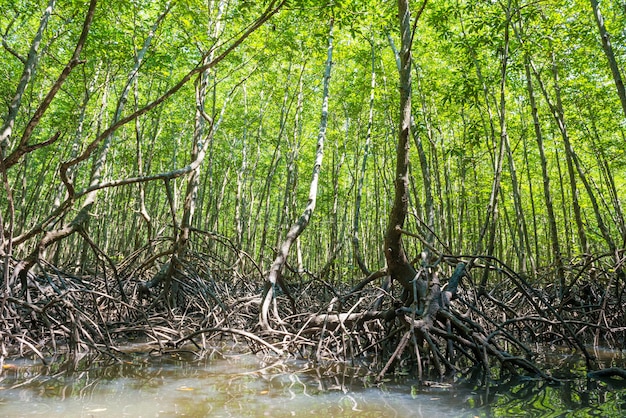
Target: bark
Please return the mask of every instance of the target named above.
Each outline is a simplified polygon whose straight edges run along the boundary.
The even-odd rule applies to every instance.
[[[605,183],[607,184],[613,207],[615,212],[614,221],[617,226],[622,238],[622,242],[626,244],[626,222],[624,216],[621,202],[613,173],[609,164],[605,149],[603,147],[600,142],[600,137],[596,125],[595,115],[589,108],[589,119],[591,120],[592,130],[591,134],[594,153],[595,153],[599,163],[602,175],[605,179]]]
[[[415,295],[413,282],[417,273],[414,267],[410,264],[402,242],[402,231],[408,211],[409,191],[409,176],[408,176],[411,118],[411,43],[412,39],[409,4],[407,0],[399,0],[398,5],[401,41],[400,58],[400,109],[398,138],[396,148],[396,163],[394,183],[394,198],[387,225],[384,241],[384,251],[387,263],[388,272],[392,280],[398,281],[403,288],[403,295],[404,303],[408,305],[417,300],[421,310],[426,292],[426,284],[422,279],[417,287],[419,289]]]
[[[2,152],[1,158],[5,159],[5,152],[10,146],[10,141],[17,116],[25,90],[34,74],[36,70],[40,56],[39,48],[50,17],[56,4],[56,0],[50,0],[41,18],[38,30],[34,38],[24,64],[24,68],[14,96],[9,106],[8,113],[5,118],[0,133],[0,148]],[[10,168],[5,164],[5,169]]]
[[[539,114],[535,97],[535,92],[530,71],[530,58],[527,54],[524,58],[524,67],[526,74],[526,91],[527,89],[531,113],[533,118],[533,125],[535,132],[535,138],[539,152],[539,158],[541,165],[541,177],[543,180],[543,195],[546,207],[548,218],[548,226],[550,230],[550,242],[552,249],[552,255],[557,268],[557,277],[563,286],[564,280],[563,261],[561,251],[561,246],[559,240],[559,234],[556,223],[556,217],[554,214],[554,206],[552,202],[552,193],[550,190],[550,175],[548,172],[548,161],[543,143],[543,133],[541,130],[541,123],[539,120]]]
[[[434,208],[434,202],[432,190],[432,180],[431,171],[422,141],[422,137],[418,131],[418,127],[412,115],[411,117],[411,133],[417,149],[422,177],[425,197],[424,201],[425,221],[426,231],[425,235],[428,246],[433,246],[435,237],[434,232],[435,215]],[[421,105],[428,138],[432,144],[432,129],[428,120],[425,101],[421,89],[419,74],[418,75],[417,83],[421,98]],[[394,54],[398,71],[401,71],[402,64],[400,54],[395,46],[392,38],[388,36],[389,42]],[[417,75],[418,71],[417,65],[411,63]],[[415,193],[416,198],[417,200],[417,194]]]
[[[374,112],[374,104],[376,83],[375,60],[375,53],[374,42],[372,39],[371,44],[371,76],[368,120],[366,136],[365,142],[363,150],[363,154],[356,191],[354,213],[352,229],[352,239],[353,255],[358,266],[361,272],[367,276],[371,275],[371,272],[365,263],[361,249],[359,237],[359,226],[360,222],[361,206],[367,162],[370,151]]]
[[[574,212],[579,229],[579,236],[583,245],[582,249],[584,253],[588,253],[588,245],[582,218],[582,212],[578,200],[578,196],[575,177],[577,173],[584,186],[592,205],[596,219],[598,227],[611,252],[615,251],[616,247],[615,243],[604,221],[594,192],[577,156],[571,143],[567,129],[558,80],[558,68],[554,54],[552,52],[552,70],[555,89],[556,103],[552,103],[549,96],[542,83],[540,83],[545,98],[548,103],[561,134],[564,143],[572,192]],[[539,74],[535,71],[535,75],[539,78]]]
[[[316,148],[316,154],[310,186],[308,200],[307,204],[302,214],[298,219],[291,227],[282,243],[278,249],[276,257],[270,269],[265,285],[260,316],[260,322],[264,329],[271,329],[268,317],[271,302],[274,300],[274,288],[282,279],[281,275],[291,246],[306,228],[315,209],[317,198],[319,176],[323,159],[328,117],[329,88],[332,64],[333,42],[333,22],[331,19],[329,30],[329,39],[323,84],[322,110]]]
[[[89,158],[103,141],[123,126],[141,116],[151,111],[174,95],[193,78],[197,75],[209,69],[214,67],[224,59],[240,45],[254,32],[279,11],[287,0],[272,0],[261,15],[242,32],[240,36],[233,40],[225,50],[209,62],[205,64],[196,66],[183,77],[172,87],[159,97],[140,109],[121,119],[116,123],[110,126],[90,143],[85,148],[81,154],[75,158],[62,164],[60,168],[60,177],[68,189],[70,196],[73,196],[75,190],[73,185],[68,178],[67,173],[70,168]],[[210,50],[206,55],[210,55]]]
[[[573,150],[563,112],[556,59],[552,51],[552,72],[556,101],[555,105],[552,102],[546,88],[540,75],[534,66],[531,59],[530,66],[537,80],[544,97],[550,108],[564,143],[566,160],[567,167],[571,192],[572,205],[578,234],[580,248],[583,254],[588,252],[588,243],[579,200],[579,195],[575,172]]]
[[[29,258],[28,269],[42,255],[42,251],[50,244],[68,236],[75,232],[79,228],[85,228],[89,218],[89,212],[95,203],[100,184],[101,184],[103,172],[107,158],[113,139],[113,132],[104,141],[101,151],[94,163],[89,186],[90,190],[85,196],[85,200],[82,205],[77,216],[70,222],[60,229],[55,231],[49,231],[45,233],[43,238],[38,245],[37,254],[32,253]],[[127,77],[127,81],[124,89],[118,101],[113,119],[110,125],[113,126],[121,119],[131,88],[135,79],[138,75],[138,71],[149,48],[157,28],[165,16],[169,11],[169,4],[164,12],[160,15],[145,40],[142,48],[138,53],[133,67]]]
[[[494,168],[494,177],[486,217],[481,229],[480,235],[478,241],[478,248],[481,248],[485,235],[488,229],[486,253],[489,256],[493,255],[495,248],[495,242],[497,227],[498,208],[503,166],[504,154],[508,140],[508,136],[506,114],[506,97],[505,93],[506,85],[506,78],[509,55],[510,9],[510,1],[506,11],[506,18],[504,38],[504,43],[502,51],[500,89],[500,105],[498,114],[500,131],[500,138],[498,147],[499,151],[495,157]],[[486,268],[481,279],[479,290],[479,295],[484,292],[488,274],[488,270]],[[485,86],[485,101],[489,100]],[[477,59],[475,61],[477,68],[479,68]]]
[[[614,54],[610,39],[610,35],[606,29],[603,17],[600,10],[599,4],[597,0],[590,0],[591,5],[596,23],[600,34],[602,46],[603,49],[608,61],[616,88],[621,104],[624,115],[626,118],[626,91],[619,67]]]

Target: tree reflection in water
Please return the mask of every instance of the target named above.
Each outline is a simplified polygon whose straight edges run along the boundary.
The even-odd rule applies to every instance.
[[[611,383],[581,378],[576,369],[584,366],[584,360],[562,353],[547,353],[542,360],[552,365],[552,374],[561,380],[557,385],[526,378],[514,378],[485,385],[459,378],[453,383],[433,382],[420,386],[416,382],[399,376],[377,383],[367,368],[342,364],[319,366],[310,363],[244,354],[226,354],[216,349],[211,354],[200,357],[197,353],[178,351],[157,355],[142,351],[127,353],[121,359],[99,355],[57,357],[50,360],[47,366],[32,360],[22,360],[4,364],[0,377],[0,415],[7,416],[175,416],[179,415],[196,416],[407,416],[560,416],[564,414],[610,416],[620,416],[626,413],[624,401],[625,389]],[[622,365],[621,353],[604,353],[606,365]]]

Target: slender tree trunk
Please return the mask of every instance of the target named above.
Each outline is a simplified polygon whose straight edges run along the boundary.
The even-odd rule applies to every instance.
[[[424,210],[425,214],[420,214],[424,219],[425,227],[425,232],[424,236],[426,237],[427,247],[424,251],[429,252],[428,246],[433,246],[435,238],[434,232],[435,222],[435,214],[431,170],[423,144],[422,137],[418,131],[416,122],[411,118],[411,133],[414,140],[419,158],[425,197],[424,202]],[[417,84],[420,95],[420,100],[425,126],[426,124],[426,134],[431,144],[433,143],[432,132],[426,110],[425,98],[422,93],[418,69],[416,64],[411,62],[412,67],[414,68],[417,76]],[[393,41],[391,37],[388,38],[396,59],[398,71],[401,72],[402,61]]]
[[[606,152],[600,142],[600,137],[596,125],[595,116],[591,110],[589,117],[592,127],[591,135],[593,148],[600,166],[601,172],[607,184],[613,208],[615,212],[614,219],[622,238],[622,244],[626,243],[626,222],[624,218],[623,211],[613,173],[607,159]]]
[[[297,101],[295,114],[291,148],[289,156],[292,167],[290,171],[292,185],[291,186],[291,192],[289,196],[289,208],[287,212],[289,214],[287,219],[293,219],[297,210],[297,202],[295,190],[297,189],[298,169],[296,162],[297,157],[299,153],[299,149],[301,145],[303,100],[304,98],[304,73],[306,66],[303,64],[299,76]],[[302,247],[300,237],[295,240],[296,250],[296,271],[300,272],[304,271],[303,262]]]
[[[507,134],[504,141],[505,149],[508,159],[509,172],[511,177],[511,182],[514,205],[515,213],[514,221],[517,234],[519,238],[518,248],[519,246],[518,261],[520,271],[525,272],[530,264],[532,270],[534,270],[534,264],[530,247],[530,242],[522,204],[522,200],[521,191],[519,183],[513,154],[511,148],[509,139]]]
[[[533,184],[533,179],[530,161],[529,160],[529,149],[526,131],[526,117],[520,108],[520,122],[523,127],[523,140],[524,162],[526,169],[526,180],[528,185],[531,210],[533,233],[534,250],[533,263],[533,274],[536,275],[536,266],[540,264],[541,252],[539,248],[538,230],[537,223],[538,218],[536,209],[535,196]],[[529,241],[528,245],[531,245]],[[528,251],[532,254],[532,251]]]
[[[509,7],[507,7],[507,20],[505,24],[505,43],[502,49],[501,76],[500,81],[500,110],[499,117],[501,133],[498,142],[496,138],[495,120],[490,102],[490,96],[487,84],[482,73],[482,67],[473,46],[468,45],[469,52],[476,71],[477,77],[481,86],[488,118],[488,125],[485,123],[485,135],[491,144],[493,151],[493,163],[494,171],[491,192],[483,223],[480,225],[474,252],[479,254],[485,251],[487,255],[492,255],[494,250],[497,229],[499,196],[505,147],[504,146],[504,138],[508,135],[506,131],[505,108],[505,100],[504,91],[506,83],[506,72],[508,61],[508,53],[509,41],[508,37],[510,21],[508,14]],[[479,292],[483,291],[487,280],[488,270],[485,270],[481,280]],[[462,16],[460,22],[463,36],[466,36]],[[482,215],[477,212],[477,221]],[[469,266],[471,270],[472,262]]]
[[[498,196],[500,192],[503,166],[504,154],[508,140],[508,135],[506,119],[506,97],[505,93],[507,68],[509,56],[510,6],[510,0],[506,10],[507,13],[505,26],[504,41],[502,52],[500,87],[500,106],[498,115],[500,126],[500,139],[498,147],[499,151],[495,157],[494,166],[494,176],[490,198],[485,219],[478,240],[478,246],[480,247],[486,235],[487,229],[489,232],[487,238],[486,255],[493,255],[495,247],[495,242],[497,229],[498,205],[499,201]],[[480,283],[479,294],[484,292],[489,271],[485,269]],[[487,95],[485,90],[485,100],[487,100]]]
[[[423,309],[426,293],[426,282],[421,279],[415,295],[412,281],[416,278],[416,271],[410,263],[406,254],[402,240],[402,231],[408,211],[409,193],[409,175],[408,177],[411,118],[411,45],[412,41],[411,24],[411,18],[408,0],[398,0],[398,14],[400,26],[401,47],[399,55],[400,59],[400,109],[398,138],[396,148],[396,162],[394,184],[394,198],[392,207],[390,212],[384,240],[384,251],[387,263],[388,273],[393,281],[398,281],[403,288],[403,297],[405,304],[409,304],[418,300],[418,309]]]
[[[616,246],[600,212],[596,197],[571,143],[565,121],[558,79],[558,67],[556,63],[556,59],[553,51],[552,56],[552,71],[555,88],[556,104],[551,102],[546,90],[540,82],[545,98],[551,109],[562,136],[565,147],[566,157],[572,190],[573,195],[577,199],[573,199],[575,214],[579,228],[579,236],[584,246],[582,247],[584,254],[589,251],[582,221],[582,216],[577,194],[575,175],[577,173],[583,184],[591,201],[598,226],[602,235],[612,252],[615,250]],[[538,73],[535,70],[535,75],[539,77]]]
[[[590,0],[591,5],[596,23],[600,34],[603,49],[608,61],[616,88],[621,104],[624,115],[626,118],[626,91],[619,67],[614,54],[610,39],[610,35],[606,29],[599,5],[598,0]]]
[[[566,182],[561,165],[560,153],[559,149],[555,149],[556,156],[555,160],[558,176],[558,183],[561,201],[562,215],[564,221],[565,241],[565,253],[568,259],[571,259],[573,252],[573,246],[576,245],[574,234],[571,227],[571,222],[567,221],[571,219],[570,205],[565,204],[568,200],[566,194]]]
[[[244,228],[245,240],[245,244],[242,248],[247,254],[258,254],[257,247],[257,239],[258,219],[260,211],[263,206],[261,203],[263,200],[263,190],[259,197],[257,194],[258,188],[254,179],[266,177],[265,173],[259,177],[258,173],[261,147],[259,141],[262,131],[264,120],[264,114],[266,106],[265,96],[263,90],[259,94],[259,105],[258,122],[253,139],[249,144],[248,152],[250,156],[249,160],[251,164],[249,167],[247,175],[244,179],[246,183],[245,188],[245,194],[247,197],[246,218],[244,222],[248,225]],[[253,146],[256,142],[256,148]]]
[[[328,52],[324,75],[323,86],[322,109],[316,149],[316,156],[314,164],[307,205],[299,218],[292,226],[288,232],[284,240],[278,249],[276,257],[271,267],[266,281],[265,286],[260,315],[260,321],[262,326],[266,329],[270,329],[268,314],[269,314],[270,305],[274,299],[274,289],[277,283],[282,281],[281,275],[290,249],[295,240],[297,239],[307,226],[316,206],[319,176],[323,159],[328,117],[328,111],[329,89],[332,61],[333,45],[333,22],[331,19],[329,31],[329,37]]]
[[[246,206],[244,196],[245,179],[248,169],[248,99],[245,81],[242,87],[243,95],[244,117],[244,124],[242,133],[241,144],[242,161],[237,173],[235,203],[235,216],[234,220],[236,236],[235,241],[237,248],[242,248],[244,239],[245,217],[245,208]]]
[[[202,163],[206,154],[207,142],[211,141],[213,136],[213,126],[208,127],[209,133],[205,136],[205,108],[205,100],[209,76],[208,71],[199,74],[196,89],[196,110],[194,130],[192,139],[191,160],[199,162],[189,174],[183,204],[183,212],[180,224],[180,228],[176,228],[178,234],[173,255],[166,274],[163,278],[163,294],[169,307],[176,307],[181,301],[182,294],[176,281],[172,280],[176,275],[178,271],[184,271],[183,260],[187,259],[191,228],[196,208],[200,174]]]
[[[339,182],[341,169],[345,159],[345,148],[340,154],[337,142],[333,149],[333,155],[332,174],[333,196],[332,205],[330,213],[330,235],[328,239],[329,245],[327,250],[326,261],[319,273],[318,277],[324,281],[330,274],[331,280],[334,278],[331,274],[340,250],[344,231],[339,231],[339,219],[338,215],[339,199],[340,194],[339,190],[340,186]],[[350,136],[348,128],[346,131],[346,137]]]
[[[424,203],[426,228],[427,229],[425,235],[426,241],[430,246],[434,245],[435,237],[434,231],[435,227],[435,214],[433,192],[431,170],[423,144],[422,137],[418,132],[415,125],[412,133],[418,154],[424,187],[425,199]],[[432,145],[432,132],[426,111],[425,98],[421,94],[421,105],[424,118],[424,122],[426,126],[426,134]],[[418,73],[418,88],[421,87]],[[445,227],[441,230],[445,231]]]
[[[578,174],[587,192],[590,202],[591,202],[596,219],[597,224],[602,236],[607,244],[611,252],[614,254],[617,248],[609,229],[605,222],[602,214],[593,188],[590,181],[587,176],[581,162],[576,153],[573,154],[574,159],[574,163]],[[619,264],[622,263],[619,259],[615,261]]]
[[[5,117],[0,133],[0,149],[2,152],[1,158],[5,159],[5,152],[10,146],[10,139],[12,136],[15,123],[24,93],[28,84],[36,71],[40,55],[39,47],[51,15],[52,14],[57,0],[50,0],[41,18],[38,30],[30,47],[27,58],[24,63],[24,68],[15,94],[9,106],[8,113]]]
[[[280,143],[278,140],[272,156],[269,171],[266,177],[264,187],[260,199],[263,203],[262,205],[258,205],[254,223],[255,227],[259,224],[259,219],[261,214],[261,210],[263,207],[264,219],[262,224],[261,237],[259,247],[259,264],[262,266],[264,262],[266,245],[268,240],[268,228],[270,217],[270,204],[272,199],[271,188],[272,184],[280,158]]]
[[[468,211],[468,203],[466,186],[467,168],[465,158],[462,158],[458,169],[460,185],[459,184],[460,189],[458,201],[457,218],[456,242],[455,247],[457,251],[461,251],[463,247],[463,237],[466,235],[464,227],[465,223],[465,215]],[[446,179],[450,178],[447,174]],[[471,232],[471,226],[468,228]]]
[[[560,90],[560,86],[558,82],[558,68],[556,65],[556,60],[552,52],[552,71],[556,100],[556,104],[553,104],[546,89],[542,79],[530,60],[530,65],[541,89],[543,95],[551,110],[562,137],[565,149],[565,156],[569,178],[569,183],[571,191],[572,207],[577,228],[580,249],[584,254],[588,253],[588,245],[586,233],[582,215],[582,210],[579,201],[579,195],[575,172],[573,150],[562,110]]]
[[[80,109],[80,113],[78,119],[78,123],[72,144],[69,157],[74,159],[78,154],[80,143],[83,138],[86,112],[88,103],[93,93],[96,82],[95,82],[86,89]],[[52,207],[52,211],[58,210],[67,196],[67,191],[61,183],[57,188]],[[59,265],[60,252],[58,242],[52,250],[51,258],[54,260],[55,265]],[[75,180],[75,170],[72,169],[68,174],[70,179]],[[106,102],[107,93],[108,89],[105,88],[103,95],[103,102]],[[102,113],[101,111],[98,118],[100,120]],[[107,83],[105,80],[105,86]]]
[[[371,78],[370,87],[369,110],[365,144],[362,152],[363,156],[357,184],[352,231],[352,242],[354,258],[361,272],[368,277],[371,273],[364,260],[361,250],[359,238],[359,228],[362,198],[364,182],[367,165],[367,160],[369,155],[371,143],[371,138],[374,114],[374,106],[376,82],[375,61],[375,52],[374,41],[371,39]]]
[[[197,167],[189,174],[183,206],[183,213],[177,245],[177,256],[179,260],[184,260],[186,256],[187,246],[194,215],[196,209],[199,184],[200,171],[206,152],[208,144],[212,142],[217,125],[214,121],[215,114],[208,116],[205,111],[207,90],[211,79],[208,69],[198,75],[196,87],[196,108],[194,132],[192,139],[191,161],[198,161]],[[221,19],[225,6],[225,0],[220,0],[217,6],[217,12],[212,30],[209,36],[214,39],[218,39],[221,31]],[[214,59],[213,49],[204,59],[203,66]],[[208,121],[209,127],[205,126]]]
[[[136,205],[136,210],[139,215],[144,220],[147,227],[147,239],[148,243],[152,239],[153,233],[152,221],[147,209],[145,202],[145,186],[143,182],[138,183],[138,193]],[[144,170],[143,154],[141,145],[143,137],[143,133],[138,118],[135,122],[136,150],[137,162],[136,168],[138,176],[143,176]],[[138,80],[135,78],[134,89],[134,108],[136,112],[138,109],[139,97]],[[139,225],[136,225],[135,230],[134,245],[135,249],[139,249]],[[135,222],[139,221],[135,217]]]
[[[287,140],[289,147],[286,160],[286,177],[281,208],[277,211],[276,226],[278,224],[275,247],[279,247],[284,238],[288,225],[286,224],[288,219],[295,217],[291,212],[294,207],[294,197],[297,184],[297,161],[299,150],[299,138],[294,136],[294,142]],[[280,145],[286,135],[290,104],[290,94],[291,62],[285,85],[281,110],[280,125],[277,142]],[[299,114],[294,117],[298,120]]]
[[[109,126],[115,125],[121,118],[126,105],[131,88],[135,80],[138,76],[139,69],[148,50],[151,44],[158,27],[169,11],[170,7],[169,2],[164,11],[157,19],[145,40],[142,48],[136,55],[134,65],[127,77],[127,81],[119,98],[113,118]],[[112,134],[106,137],[98,156],[94,161],[90,181],[90,187],[95,187],[99,185],[102,180],[107,159],[113,140],[114,135]],[[72,233],[77,227],[86,228],[89,217],[88,213],[96,202],[98,190],[93,190],[86,195],[84,202],[77,217],[84,217],[83,221],[78,224],[73,223]],[[58,239],[62,238],[61,235]]]

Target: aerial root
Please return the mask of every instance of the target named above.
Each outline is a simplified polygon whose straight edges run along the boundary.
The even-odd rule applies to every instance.
[[[99,270],[91,275],[78,276],[41,261],[40,274],[29,278],[28,292],[23,295],[18,283],[0,298],[0,339],[5,355],[33,355],[45,361],[53,353],[95,351],[115,355],[128,340],[145,342],[160,350],[212,350],[216,345],[238,343],[239,348],[274,356],[303,358],[317,362],[345,362],[366,364],[380,381],[393,374],[416,376],[420,381],[445,379],[479,373],[484,381],[522,375],[548,380],[556,380],[537,364],[533,343],[559,345],[580,351],[584,341],[592,341],[600,333],[602,345],[620,348],[626,333],[623,293],[613,289],[620,281],[610,279],[611,268],[608,264],[603,271],[596,263],[593,282],[585,276],[586,264],[580,267],[567,291],[552,287],[550,277],[530,279],[516,274],[492,258],[472,268],[487,270],[489,279],[481,294],[470,274],[453,284],[453,267],[438,266],[443,286],[430,282],[423,308],[403,305],[401,289],[378,287],[382,274],[376,273],[353,286],[321,280],[313,277],[282,278],[283,282],[271,299],[275,311],[268,317],[269,329],[259,324],[262,299],[257,286],[265,280],[258,267],[239,254],[234,255],[238,268],[211,253],[190,253],[172,272],[168,295],[160,272],[169,268],[164,261],[171,259],[166,239],[149,248],[139,250],[113,268],[109,261],[102,262]],[[235,252],[226,240],[212,242],[214,248],[219,245]],[[588,370],[596,369],[590,359]],[[606,280],[597,279],[600,270]]]

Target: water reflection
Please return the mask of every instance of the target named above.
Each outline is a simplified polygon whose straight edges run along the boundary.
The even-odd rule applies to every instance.
[[[134,417],[205,416],[227,417],[288,416],[378,417],[501,416],[562,416],[573,415],[621,416],[625,414],[626,391],[609,387],[603,382],[567,378],[561,385],[549,385],[544,382],[525,379],[510,381],[505,385],[492,385],[488,388],[477,388],[470,383],[419,387],[415,382],[404,380],[375,384],[365,368],[338,365],[322,368],[300,361],[287,361],[246,354],[222,354],[217,351],[200,359],[192,353],[147,354],[147,350],[128,354],[122,363],[112,358],[94,357],[68,359],[51,359],[50,366],[43,366],[33,361],[23,360],[4,365],[0,375],[0,416],[93,417],[130,416]],[[570,355],[562,358],[572,370],[579,366]]]
[[[531,417],[551,417],[580,416],[619,417],[626,416],[626,386],[621,382],[615,383],[584,378],[586,369],[584,357],[556,349],[542,351],[541,363],[549,366],[552,375],[560,380],[558,384],[520,377],[499,385],[495,384],[486,389],[477,392],[476,396],[469,400],[474,416]],[[625,367],[623,351],[600,350],[596,349],[594,355],[597,356],[599,368]]]
[[[252,355],[216,355],[200,360],[176,353],[156,357],[143,354],[134,354],[122,363],[109,359],[85,358],[73,361],[52,361],[50,366],[42,366],[32,361],[20,361],[5,365],[0,376],[0,416],[39,416],[53,417],[82,416],[145,416],[270,416],[275,417],[298,416],[427,417],[457,415],[462,402],[439,402],[442,396],[431,393],[413,394],[401,385],[373,385],[362,371],[346,366],[327,369],[314,368],[303,362],[288,362],[265,359]]]

